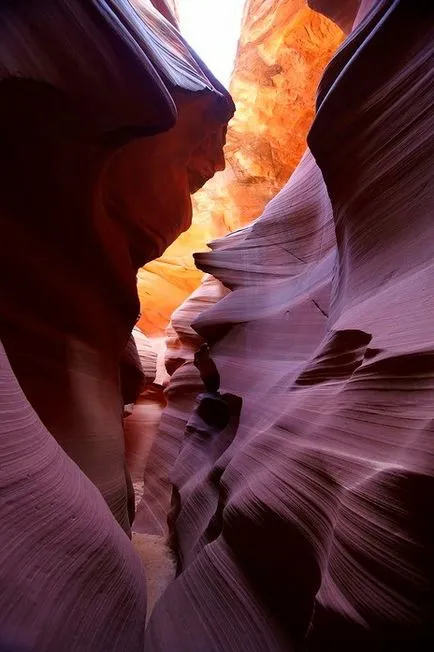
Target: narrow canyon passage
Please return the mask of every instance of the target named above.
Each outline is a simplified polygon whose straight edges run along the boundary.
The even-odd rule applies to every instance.
[[[30,2],[4,0],[0,12],[0,652],[333,652],[390,650],[398,641],[415,652],[431,649],[434,642],[434,544],[430,513],[433,498],[434,348],[433,176],[434,132],[434,7],[426,0],[47,0]]]

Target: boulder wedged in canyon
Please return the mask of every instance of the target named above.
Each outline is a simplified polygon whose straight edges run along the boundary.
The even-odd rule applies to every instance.
[[[189,420],[179,411],[175,423],[188,423],[171,476],[175,486],[171,536],[177,547],[179,574],[156,606],[147,631],[146,643],[151,650],[264,651],[385,650],[398,641],[416,650],[427,650],[434,641],[432,607],[434,603],[433,544],[429,515],[433,494],[434,367],[433,363],[434,265],[429,244],[433,236],[433,173],[432,52],[434,12],[431,2],[363,1],[353,31],[326,70],[319,88],[316,116],[308,137],[309,150],[290,180],[254,224],[212,244],[212,252],[196,255],[197,265],[233,291],[196,319],[193,327],[208,344],[221,381],[220,392],[238,396],[244,401],[238,425],[235,407],[217,431],[213,419],[204,420],[203,396]],[[322,7],[336,7],[337,1],[321,3]]]
[[[3,348],[0,343],[0,419],[1,425],[0,448],[0,647],[7,642],[11,650],[23,652],[59,652],[65,650],[72,652],[142,652],[146,613],[146,585],[141,562],[135,553],[128,538],[114,519],[100,493],[62,449],[43,425],[25,397],[11,369]]]
[[[177,30],[148,2],[142,2],[138,13],[126,0],[98,0],[94,3],[46,0],[42,3],[4,2],[0,8],[0,228],[2,236],[0,240],[0,336],[13,369],[26,396],[51,434],[100,490],[121,526],[129,533],[122,406],[140,391],[141,375],[133,345],[123,354],[139,312],[136,282],[137,268],[159,255],[191,221],[191,194],[224,165],[222,150],[227,122],[235,110],[231,98],[181,38]]]

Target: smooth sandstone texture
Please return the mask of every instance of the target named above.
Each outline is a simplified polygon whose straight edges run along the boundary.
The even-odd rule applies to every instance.
[[[145,642],[152,650],[253,652],[386,650],[398,642],[414,650],[430,649],[434,640],[432,615],[434,602],[433,541],[429,513],[433,498],[434,370],[433,363],[434,265],[432,255],[433,178],[432,45],[434,36],[432,3],[381,0],[365,5],[350,36],[326,70],[319,88],[316,116],[308,137],[309,149],[289,181],[254,224],[213,244],[211,253],[196,255],[197,264],[233,291],[194,321],[194,329],[211,344],[211,355],[221,377],[221,391],[242,397],[243,405],[238,425],[235,409],[224,420],[205,394],[188,421],[181,449],[171,474],[175,486],[171,526],[179,573],[153,611]],[[180,409],[175,418],[178,429],[186,419]]]
[[[266,202],[279,190],[295,167],[305,147],[305,139],[314,111],[314,94],[321,73],[342,38],[342,32],[326,18],[309,10],[303,2],[273,2],[264,3],[247,2],[245,10],[240,41],[231,88],[238,110],[229,126],[225,153],[227,165],[225,171],[216,175],[204,188],[193,196],[194,211],[192,227],[174,242],[160,259],[154,261],[138,272],[138,287],[142,308],[142,316],[137,325],[147,333],[159,334],[173,314],[166,333],[168,351],[166,362],[169,373],[174,374],[166,395],[168,404],[151,448],[144,475],[144,496],[138,507],[134,528],[138,532],[163,535],[167,530],[166,520],[171,490],[168,473],[179,451],[185,424],[201,386],[199,375],[193,363],[194,353],[202,341],[190,327],[194,315],[226,294],[220,282],[209,278],[194,292],[202,274],[194,265],[191,252],[221,234],[245,224],[261,213]],[[143,427],[148,442],[151,434],[144,414]],[[192,292],[190,298],[176,310],[180,303]]]
[[[128,538],[114,519],[100,493],[62,449],[43,425],[24,395],[14,376],[3,348],[0,343],[0,413],[1,425],[0,448],[0,641],[16,652],[59,652],[65,650],[72,652],[142,652],[146,613],[146,586],[141,561],[135,553]]]
[[[231,88],[238,110],[229,126],[225,151],[227,163],[226,170],[218,175],[193,197],[194,205],[193,225],[160,258],[139,271],[138,285],[142,306],[146,307],[138,324],[148,332],[158,332],[158,324],[164,325],[167,316],[189,292],[194,293],[173,315],[167,331],[167,369],[173,376],[167,392],[168,406],[164,413],[144,474],[144,497],[139,506],[134,527],[136,531],[162,535],[167,530],[166,517],[170,496],[168,473],[179,451],[185,424],[201,386],[199,375],[193,363],[194,353],[202,341],[189,325],[197,313],[223,296],[227,292],[217,280],[208,277],[198,290],[193,292],[201,274],[197,268],[192,269],[192,252],[199,239],[210,242],[212,233],[209,224],[219,225],[215,235],[238,227],[260,215],[266,202],[280,189],[296,166],[306,146],[305,137],[314,114],[314,95],[320,74],[342,38],[342,32],[324,16],[314,13],[302,2],[273,1],[264,3],[250,1],[246,4],[237,58]],[[236,276],[241,275],[244,263],[242,256],[236,263]],[[271,256],[280,255],[281,247],[266,251]],[[149,430],[144,418],[144,429],[149,439]],[[286,230],[286,221],[281,224],[281,234]],[[256,301],[256,296],[251,296],[252,309]],[[262,266],[264,262],[260,257],[257,265]],[[236,233],[230,236],[232,240],[238,238]],[[312,183],[305,192],[311,192]]]
[[[48,430],[100,490],[120,524],[129,533],[127,503],[131,503],[131,489],[125,469],[123,421],[124,403],[132,403],[140,390],[141,374],[129,336],[140,312],[135,278],[139,267],[158,255],[191,223],[191,194],[223,165],[222,144],[227,122],[234,110],[231,99],[182,40],[177,30],[148,2],[143,2],[138,14],[126,0],[77,1],[47,0],[41,3],[5,2],[0,6],[0,230],[0,309],[0,335],[13,369],[27,397]]]
[[[152,3],[157,10],[168,20],[175,26],[178,27],[179,20],[178,19],[177,4],[177,0],[151,0]],[[139,9],[147,3],[147,0],[133,0],[132,4]]]
[[[246,4],[239,45],[230,90],[238,110],[229,125],[225,147],[226,169],[218,174],[193,196],[193,220],[190,229],[181,235],[160,258],[151,262],[138,272],[138,288],[142,310],[138,326],[149,336],[162,336],[173,312],[199,285],[202,275],[194,264],[191,252],[205,250],[209,242],[249,223],[261,214],[266,203],[280,190],[297,165],[306,147],[306,135],[314,115],[315,94],[322,71],[343,39],[342,31],[325,17],[313,12],[301,0],[249,0]]]

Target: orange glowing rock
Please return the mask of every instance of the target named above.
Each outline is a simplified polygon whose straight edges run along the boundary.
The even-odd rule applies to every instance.
[[[248,0],[245,9],[240,41],[230,90],[238,110],[229,126],[225,150],[226,170],[219,173],[193,196],[193,224],[160,258],[141,269],[138,276],[138,288],[143,314],[138,325],[148,336],[159,336],[163,334],[172,313],[199,284],[202,274],[194,267],[192,252],[206,250],[208,242],[248,223],[260,215],[265,205],[285,183],[297,165],[306,146],[306,135],[313,117],[316,89],[321,75],[327,63],[343,39],[343,33],[329,20],[309,9],[304,2],[296,0]]]

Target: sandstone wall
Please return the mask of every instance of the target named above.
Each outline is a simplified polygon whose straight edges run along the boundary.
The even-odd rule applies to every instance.
[[[192,254],[217,236],[239,228],[260,215],[266,203],[285,183],[297,164],[306,146],[306,135],[313,116],[316,88],[322,71],[343,37],[342,31],[324,17],[311,11],[304,2],[281,0],[258,1],[251,0],[246,4],[239,47],[231,89],[238,111],[229,126],[225,151],[227,164],[224,172],[218,174],[201,190],[193,196],[194,212],[192,227],[177,240],[160,259],[139,270],[138,285],[142,303],[142,316],[138,326],[151,334],[159,333],[175,310],[167,332],[167,368],[173,376],[167,392],[168,403],[145,472],[144,498],[139,505],[135,525],[137,531],[163,534],[166,529],[166,516],[170,501],[168,474],[179,448],[185,424],[201,385],[199,374],[193,363],[193,356],[202,341],[189,325],[196,314],[228,293],[220,282],[208,276],[195,292],[203,273],[195,267]],[[240,270],[234,270],[234,276],[239,278]],[[287,230],[288,222],[282,224],[281,229]]]
[[[301,0],[249,0],[246,5],[235,68],[230,90],[238,110],[229,126],[225,150],[226,170],[218,174],[193,196],[194,215],[192,227],[169,247],[162,257],[141,269],[138,276],[138,288],[142,315],[138,325],[149,336],[162,336],[173,312],[199,284],[202,274],[195,268],[192,256],[193,252],[206,250],[207,242],[249,223],[260,215],[267,201],[281,188],[297,165],[306,146],[306,135],[313,117],[316,89],[323,70],[343,38],[342,32],[326,18],[312,11]]]
[[[169,475],[174,485],[170,525],[179,574],[156,607],[147,630],[147,642],[157,650],[205,650],[286,652],[293,650],[348,652],[391,649],[398,640],[407,647],[422,651],[434,641],[432,614],[434,591],[432,564],[434,545],[428,516],[434,496],[434,367],[433,363],[434,267],[432,251],[434,201],[433,192],[433,116],[431,108],[433,4],[380,1],[366,2],[354,29],[325,72],[320,85],[316,115],[308,136],[309,150],[281,191],[269,202],[258,221],[213,244],[212,251],[195,256],[199,267],[233,290],[194,320],[194,328],[208,343],[221,379],[220,391],[203,391],[188,419],[178,410],[179,453]],[[177,370],[177,387],[181,384],[181,369]]]

